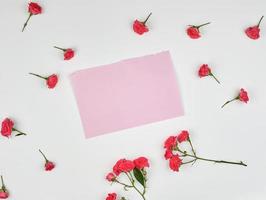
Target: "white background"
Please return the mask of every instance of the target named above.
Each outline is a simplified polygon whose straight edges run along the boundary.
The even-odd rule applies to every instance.
[[[140,199],[134,192],[124,192],[121,187],[107,183],[104,178],[117,160],[124,157],[131,159],[143,155],[149,157],[151,164],[148,174],[149,178],[147,200],[161,199],[168,200],[172,199],[237,200],[264,200],[266,196],[266,167],[265,148],[266,81],[265,74],[266,20],[262,22],[260,40],[254,41],[247,38],[243,32],[247,26],[256,24],[261,16],[266,13],[266,0],[203,0],[199,1],[185,0],[110,0],[67,0],[39,1],[45,10],[42,15],[32,17],[25,32],[21,33],[22,26],[28,16],[27,9],[27,1],[21,0],[0,1],[0,45],[0,120],[8,116],[15,120],[17,128],[28,133],[28,136],[9,139],[0,137],[0,172],[4,177],[11,194],[11,199],[20,200],[42,200],[105,199],[107,192],[117,192],[131,200]],[[160,52],[164,50],[170,50],[176,69],[185,109],[185,116],[175,119],[143,126],[91,139],[85,139],[76,103],[68,77],[71,72],[88,67],[112,63],[120,60]],[[189,130],[198,154],[207,157],[237,161],[242,160],[247,163],[247,167],[199,162],[192,166],[182,167],[178,174],[170,171],[164,158],[162,145],[166,137],[183,129]],[[56,90],[49,90],[42,81],[29,75],[29,71],[45,75],[57,72],[60,76],[60,81]],[[144,19],[150,12],[154,12],[149,22],[150,32],[142,36],[134,34],[131,28],[132,22],[135,18]],[[184,32],[188,24],[201,24],[209,21],[213,23],[202,29],[202,38],[198,40],[190,40]],[[235,102],[221,110],[220,106],[227,100],[235,96],[242,86],[249,91],[250,101],[247,105]],[[197,74],[199,64],[208,63],[223,84],[219,85],[211,78],[198,79]],[[76,51],[76,57],[70,61],[63,61],[61,53],[52,47],[55,45],[65,47],[73,47]],[[42,148],[50,160],[56,161],[57,166],[55,170],[47,173],[42,168],[44,162],[37,149]]]

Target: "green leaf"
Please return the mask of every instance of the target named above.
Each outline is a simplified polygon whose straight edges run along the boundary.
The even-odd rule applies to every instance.
[[[134,176],[139,183],[144,187],[145,187],[145,179],[142,173],[139,169],[135,168],[133,171]]]

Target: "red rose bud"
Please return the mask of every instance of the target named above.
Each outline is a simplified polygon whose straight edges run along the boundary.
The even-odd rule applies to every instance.
[[[223,104],[222,108],[228,104],[236,100],[243,101],[241,102],[247,103],[249,100],[248,93],[242,88],[239,93],[238,96],[231,100],[230,100]]]
[[[180,155],[174,155],[170,158],[169,163],[170,170],[171,169],[174,171],[179,171],[179,169],[182,163],[182,161],[179,156]]]
[[[189,140],[189,135],[188,131],[183,130],[178,136],[177,139],[179,143]]]
[[[27,134],[20,131],[15,128],[14,127],[14,123],[11,119],[7,118],[6,119],[5,118],[3,122],[2,120],[1,131],[1,135],[5,137],[10,137],[13,131],[17,132],[19,133],[14,136],[18,136],[25,135]]]
[[[107,197],[106,196],[106,200],[116,200],[117,198],[117,194],[115,193],[109,193]]]
[[[199,68],[198,74],[200,78],[208,76],[212,76],[216,81],[216,82],[220,84],[220,81],[216,78],[207,64],[203,64],[202,66],[201,64],[200,70]]]
[[[205,23],[198,26],[193,25],[189,25],[189,26],[186,31],[188,36],[193,39],[197,39],[201,37],[200,32],[199,28],[200,30],[200,28],[209,24],[211,23],[209,22],[207,23]]]
[[[53,74],[47,77],[44,77],[34,73],[30,73],[28,74],[33,75],[35,76],[43,79],[46,80],[47,87],[50,89],[51,89],[55,88],[58,82],[58,76],[55,74]]]
[[[7,190],[3,180],[3,176],[1,174],[1,183],[2,185],[0,191],[0,199],[7,199],[9,196],[9,194]]]
[[[108,173],[106,177],[106,178],[109,182],[113,182],[116,178],[116,176],[112,173]]]
[[[69,60],[73,58],[75,54],[74,50],[69,48],[65,49],[60,47],[54,46],[54,48],[61,50],[64,52],[64,60]]]
[[[47,158],[41,150],[38,151],[41,153],[45,160],[45,166],[44,166],[46,171],[50,171],[54,169],[55,168],[55,164],[47,159]]]
[[[134,32],[140,35],[144,34],[144,33],[149,31],[148,26],[147,28],[146,23],[152,14],[153,13],[150,13],[147,18],[143,22],[138,20],[135,20],[133,24],[133,28]]]
[[[140,157],[138,158],[133,161],[136,168],[140,170],[144,169],[145,167],[149,167],[149,163],[147,158],[143,157]]]
[[[22,32],[24,31],[30,19],[33,15],[37,15],[42,13],[42,8],[39,4],[32,2],[30,2],[28,6],[29,17],[27,19],[23,26]]]
[[[250,38],[254,40],[259,39],[260,37],[260,24],[262,20],[264,17],[265,16],[262,16],[259,21],[259,23],[255,26],[248,27],[245,31],[246,35]]]

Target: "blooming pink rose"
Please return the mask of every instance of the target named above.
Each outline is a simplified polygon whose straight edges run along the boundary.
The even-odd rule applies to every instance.
[[[166,149],[165,154],[164,156],[166,160],[170,159],[173,155],[173,153],[171,149]]]
[[[182,163],[182,161],[178,155],[175,155],[171,157],[169,163],[170,168],[174,171],[179,171],[179,169]]]
[[[177,144],[177,137],[175,136],[171,136],[168,138],[167,139],[164,144],[164,148],[169,149],[170,149],[174,148]]]
[[[260,24],[264,16],[263,15],[260,19],[258,24],[254,26],[248,27],[245,31],[246,35],[250,38],[254,40],[256,40],[260,38]]]
[[[128,172],[132,171],[135,167],[135,166],[133,162],[129,160],[123,159],[119,166],[119,169],[123,172]]]
[[[113,167],[113,171],[117,177],[118,176],[119,176],[122,171],[121,171],[119,167],[121,163],[122,163],[124,159],[121,159],[116,162],[116,163]]]
[[[108,173],[106,177],[106,178],[109,182],[113,182],[116,178],[116,176],[112,173]]]
[[[200,78],[207,76],[209,76],[211,74],[211,70],[207,64],[203,64],[200,68],[198,74]]]
[[[64,52],[64,60],[69,60],[74,57],[75,53],[73,49],[66,49]]]
[[[54,169],[55,168],[55,164],[53,162],[49,161],[48,160],[45,164],[45,169],[46,171],[50,171]]]
[[[46,83],[49,89],[51,89],[55,88],[58,82],[58,76],[55,74],[50,75],[48,78],[47,76]]]
[[[134,32],[140,35],[144,34],[144,33],[149,31],[148,27],[146,26],[146,22],[147,22],[152,13],[150,13],[148,17],[147,17],[145,21],[142,22],[138,20],[135,20],[133,24],[133,28]]]
[[[106,196],[106,200],[116,200],[117,198],[117,194],[115,193],[109,193],[107,197]]]
[[[184,142],[182,141],[187,141],[189,139],[189,135],[188,131],[184,130],[178,135],[177,139],[179,143]]]
[[[42,12],[42,8],[39,4],[32,2],[30,2],[28,8],[28,12],[33,15],[41,14]]]
[[[143,157],[140,157],[138,158],[133,161],[136,168],[141,170],[142,169],[146,167],[149,167],[149,163],[147,158]]]
[[[11,119],[7,118],[2,122],[1,133],[2,135],[6,137],[10,137],[13,130],[14,123]]]
[[[0,199],[7,199],[9,197],[9,193],[6,191],[0,190]]]
[[[133,28],[134,32],[140,34],[138,35],[142,35],[144,33],[149,31],[148,27],[142,22],[141,22],[137,20],[135,20],[133,24]]]
[[[195,26],[197,25],[189,25],[189,26],[186,31],[188,36],[192,39],[197,39],[201,37],[200,32],[199,28],[200,30],[200,28],[209,24],[211,23],[209,22],[207,23],[206,23],[199,25]]]
[[[239,96],[238,97],[240,101],[247,103],[249,100],[248,93],[242,88],[240,91]]]
[[[198,28],[193,26],[189,26],[191,27],[187,28],[187,34],[190,38],[195,39],[197,39],[201,37],[200,33]]]
[[[250,38],[254,40],[255,40],[259,38],[260,38],[260,28],[258,26],[254,26],[252,27],[248,27],[245,31],[246,35]]]

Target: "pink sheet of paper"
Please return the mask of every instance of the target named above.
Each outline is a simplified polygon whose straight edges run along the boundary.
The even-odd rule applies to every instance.
[[[74,72],[70,77],[76,98],[85,132],[87,138],[146,124],[177,117],[183,115],[183,109],[175,72],[169,52],[167,51],[160,53],[126,60],[113,64],[96,67]]]

